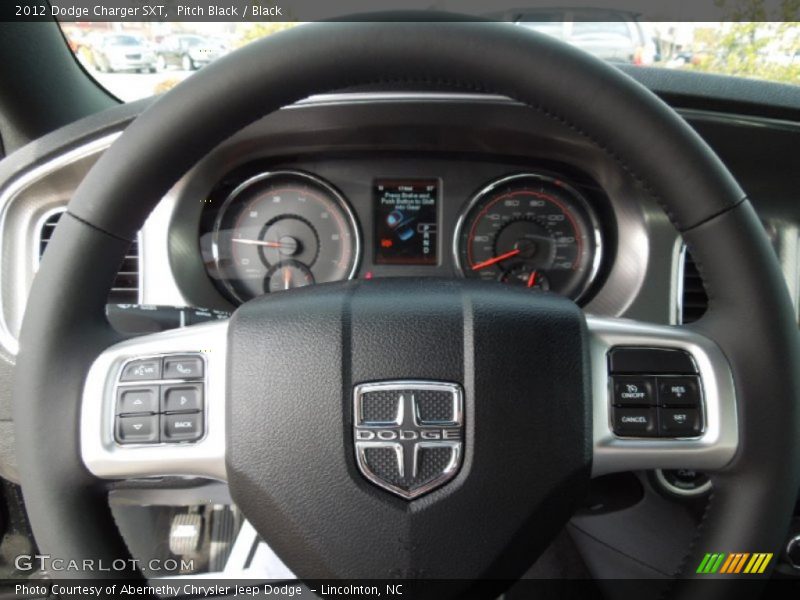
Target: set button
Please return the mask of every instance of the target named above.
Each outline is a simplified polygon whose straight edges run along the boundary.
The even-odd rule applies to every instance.
[[[699,435],[702,429],[700,417],[700,413],[698,409],[669,409],[663,408],[659,410],[659,431],[662,436],[671,437],[689,437]]]

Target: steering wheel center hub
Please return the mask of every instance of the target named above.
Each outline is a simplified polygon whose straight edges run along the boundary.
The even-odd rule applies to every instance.
[[[566,521],[585,491],[590,469],[589,396],[584,374],[587,370],[586,327],[583,315],[573,303],[558,297],[532,297],[524,291],[469,281],[376,280],[318,286],[287,295],[276,294],[244,304],[233,316],[229,330],[228,477],[234,500],[283,558],[304,576],[371,577],[423,571],[433,578],[476,577],[533,558]]]

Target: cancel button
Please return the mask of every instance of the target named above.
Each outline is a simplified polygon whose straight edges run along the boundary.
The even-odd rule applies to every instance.
[[[656,414],[656,410],[651,408],[614,408],[613,413],[613,417],[614,433],[619,436],[626,437],[651,437],[657,435]]]

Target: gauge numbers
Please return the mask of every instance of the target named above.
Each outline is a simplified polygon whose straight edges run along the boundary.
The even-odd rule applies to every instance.
[[[473,198],[457,224],[454,250],[457,267],[465,277],[493,280],[534,290],[549,290],[576,300],[583,295],[597,273],[601,252],[601,241],[596,218],[584,197],[571,186],[555,178],[537,174],[521,174],[503,178],[490,184]]]
[[[218,270],[228,293],[235,301],[244,302],[256,296],[314,284],[352,278],[357,267],[360,251],[360,243],[356,221],[344,197],[328,183],[319,178],[298,171],[280,171],[256,175],[238,186],[225,200],[216,221],[213,236],[214,252]]]

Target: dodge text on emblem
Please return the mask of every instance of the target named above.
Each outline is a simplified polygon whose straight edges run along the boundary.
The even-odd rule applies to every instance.
[[[430,381],[391,381],[356,385],[354,392],[354,427],[356,460],[361,473],[373,483],[406,499],[412,499],[441,486],[455,476],[460,466],[463,452],[463,398],[461,387],[456,384]]]

